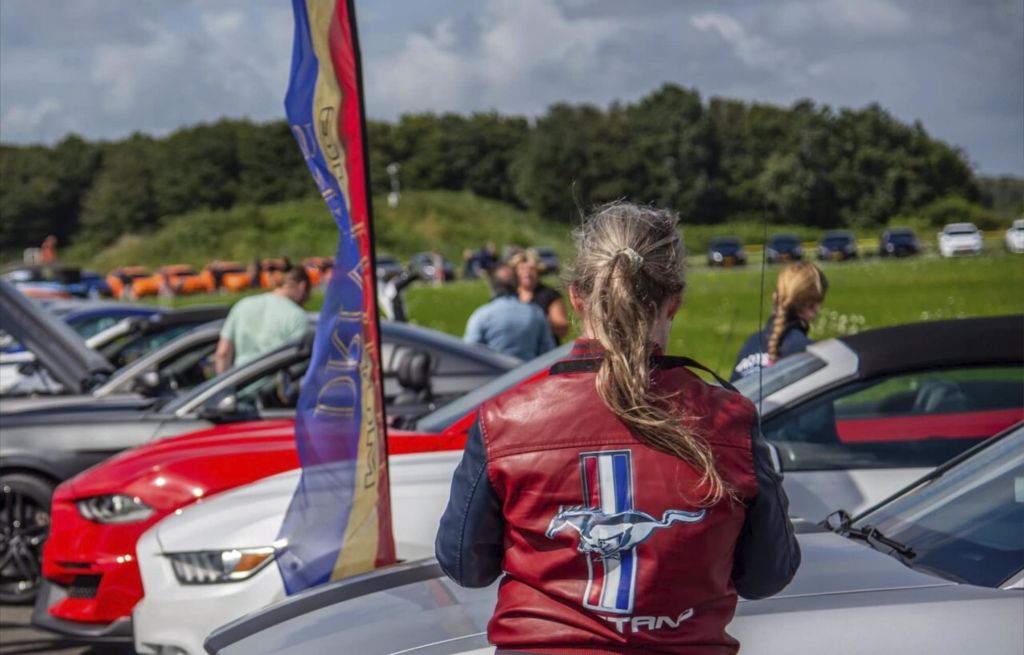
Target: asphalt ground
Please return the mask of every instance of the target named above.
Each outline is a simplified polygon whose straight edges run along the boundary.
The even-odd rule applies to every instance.
[[[49,654],[70,655],[134,655],[134,649],[130,643],[121,644],[105,643],[86,643],[69,640],[55,634],[33,628],[30,623],[32,605],[0,605],[0,655],[45,655]]]

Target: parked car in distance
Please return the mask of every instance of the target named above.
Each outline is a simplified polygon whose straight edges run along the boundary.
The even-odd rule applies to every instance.
[[[375,271],[377,279],[385,282],[389,281],[404,272],[405,269],[396,257],[386,254],[377,254],[375,258]]]
[[[943,257],[950,257],[961,254],[980,254],[983,249],[983,239],[980,231],[973,223],[952,223],[945,226],[938,236],[938,245],[940,253]]]
[[[821,261],[828,260],[842,261],[848,259],[855,258],[858,256],[856,239],[850,231],[846,230],[833,230],[825,233],[819,243],[817,257]]]
[[[136,299],[148,295],[156,295],[159,290],[159,282],[147,268],[139,266],[124,266],[113,269],[107,276],[106,280],[114,297],[127,300]]]
[[[729,237],[718,237],[714,238],[709,246],[707,258],[708,266],[725,266],[744,265],[747,261],[747,256],[740,240],[735,237],[727,236]]]
[[[767,263],[775,263],[787,261],[799,260],[803,259],[804,254],[802,244],[800,240],[797,236],[790,234],[777,234],[770,237],[765,247],[765,256]]]
[[[207,288],[206,283],[196,269],[190,265],[184,264],[163,265],[159,270],[157,275],[158,291],[166,291],[176,295],[186,295],[205,292]]]
[[[207,264],[199,274],[208,293],[213,293],[221,289],[233,293],[243,291],[249,288],[252,282],[250,273],[241,263],[233,261],[220,261],[216,260]]]
[[[916,235],[911,229],[905,228],[889,228],[884,231],[880,237],[879,244],[879,257],[886,257],[890,256],[897,257],[907,256],[920,254],[921,250],[921,246]]]
[[[333,258],[327,257],[315,257],[304,258],[302,264],[309,278],[312,287],[316,287],[327,284],[329,282],[333,268],[334,262]]]
[[[794,522],[803,560],[792,582],[780,594],[760,600],[740,600],[727,631],[741,642],[744,654],[857,655],[868,653],[928,653],[934,655],[959,655],[966,650],[991,655],[1017,655],[1024,650],[1024,529],[1024,503],[1020,503],[1020,480],[1024,475],[1024,429],[1019,425],[932,472],[885,501],[853,519],[838,513],[826,528],[802,521]],[[485,655],[494,651],[485,636],[500,581],[482,589],[462,589],[446,577],[432,558],[398,565],[317,588],[215,630],[204,644],[211,655],[333,655],[343,643],[347,652],[369,655],[428,653],[432,655]]]
[[[285,270],[288,268],[289,264],[288,260],[284,258],[267,258],[261,260],[259,273],[260,287],[266,289],[273,289],[278,286]]]
[[[446,282],[455,280],[454,269],[452,263],[446,258],[441,255],[436,255],[440,260],[442,272],[436,271],[435,254],[430,252],[423,252],[415,254],[410,260],[408,268],[419,275],[422,280],[442,280]]]
[[[4,271],[3,278],[17,287],[27,296],[41,299],[98,297],[109,291],[103,283],[92,278],[93,272],[85,272],[77,267],[57,263],[45,264],[19,265]]]
[[[542,270],[539,272],[543,275],[550,274],[558,274],[560,271],[560,262],[558,257],[552,248],[546,247],[537,247],[535,250],[542,263]]]
[[[1012,253],[1024,253],[1024,218],[1020,218],[1013,221],[1011,227],[1007,229],[1005,236],[1005,242],[1007,250]]]

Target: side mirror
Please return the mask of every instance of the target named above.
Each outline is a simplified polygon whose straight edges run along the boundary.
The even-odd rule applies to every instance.
[[[237,414],[239,409],[237,396],[233,393],[226,393],[228,394],[215,396],[203,404],[198,413],[200,418],[214,422],[222,422],[234,418]]]

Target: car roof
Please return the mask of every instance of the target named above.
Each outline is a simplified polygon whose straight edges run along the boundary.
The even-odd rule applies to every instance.
[[[825,232],[822,238],[824,239],[840,237],[852,237],[853,235],[851,231],[847,230],[832,230]]]
[[[958,223],[951,223],[944,226],[944,231],[974,230],[977,230],[977,228],[973,223],[967,222],[960,222]]]
[[[930,321],[871,330],[839,339],[858,355],[858,376],[864,379],[897,372],[936,368],[948,368],[969,365],[1024,364],[1024,315]]]

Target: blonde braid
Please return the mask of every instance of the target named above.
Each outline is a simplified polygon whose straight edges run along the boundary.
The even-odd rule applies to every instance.
[[[779,348],[780,342],[786,327],[788,310],[781,301],[776,303],[776,309],[773,324],[773,328],[767,346],[767,350],[769,362],[775,362],[779,357]]]

